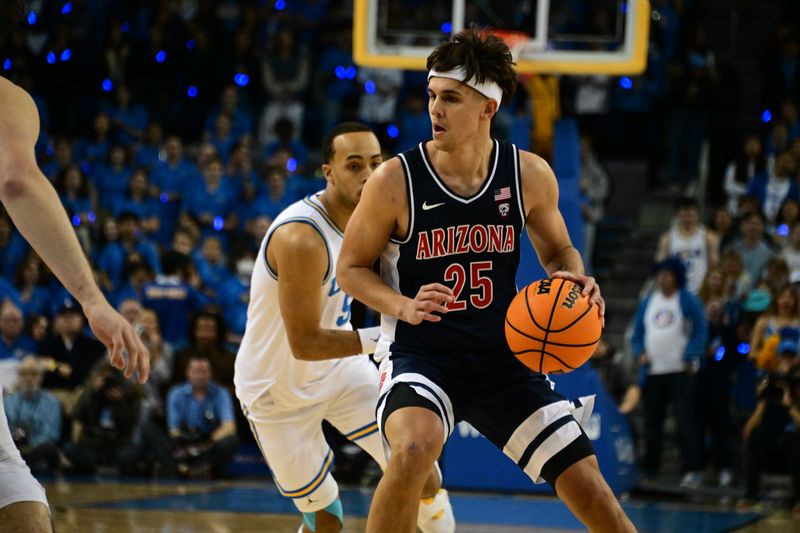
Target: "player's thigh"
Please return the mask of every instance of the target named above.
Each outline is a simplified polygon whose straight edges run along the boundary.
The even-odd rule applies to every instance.
[[[473,384],[463,400],[464,419],[471,424],[499,448],[536,482],[546,481],[553,484],[560,473],[574,463],[593,453],[592,445],[573,415],[577,407],[576,403],[568,400],[552,388],[551,383],[540,374],[532,373],[520,365],[519,369],[511,369],[508,375],[485,380],[480,384]]]
[[[48,508],[43,502],[21,501],[6,506],[0,509],[0,528],[5,533],[51,533],[53,530],[51,523],[51,519]]]
[[[357,357],[345,360],[336,370],[343,384],[341,392],[335,400],[328,405],[325,414],[325,419],[349,440],[360,447],[376,460],[381,467],[385,469],[386,459],[376,419],[376,406],[378,398],[378,370],[366,357]]]
[[[259,417],[258,413],[248,412],[248,422],[281,494],[292,500],[300,512],[313,512],[323,509],[338,498],[338,487],[330,474],[333,458],[333,453],[325,439],[321,428],[322,410],[314,410],[306,416],[288,416],[270,419]]]

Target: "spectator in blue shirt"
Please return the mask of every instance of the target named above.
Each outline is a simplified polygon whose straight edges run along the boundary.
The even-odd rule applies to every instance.
[[[116,145],[110,149],[107,163],[100,163],[93,168],[92,175],[92,179],[98,193],[98,205],[112,205],[118,199],[123,196],[128,189],[132,171],[127,162],[127,154],[125,150],[122,146]]]
[[[5,411],[12,437],[27,464],[34,470],[48,469],[53,472],[59,466],[59,454],[57,443],[60,437],[62,417],[61,406],[57,398],[50,393],[41,389],[43,374],[39,361],[34,356],[27,356],[22,360],[19,370],[19,377],[15,393],[3,397]]]
[[[81,142],[76,149],[78,159],[83,162],[87,163],[90,167],[97,163],[105,160],[111,145],[111,120],[107,113],[103,112],[99,112],[95,117],[93,123],[93,134],[91,139]]]
[[[254,263],[254,254],[244,247],[240,252],[234,255],[231,260],[231,264],[235,271],[235,275],[229,276],[218,290],[217,301],[223,313],[223,317],[228,329],[228,341],[238,345],[244,333],[247,319],[247,310],[250,298],[250,286]]]
[[[117,129],[117,141],[127,146],[141,139],[143,131],[147,125],[148,119],[147,111],[141,106],[131,104],[131,94],[129,88],[124,85],[118,85],[115,96],[115,105],[109,108],[108,111],[112,123]]]
[[[176,136],[169,136],[165,143],[165,160],[156,165],[149,176],[155,193],[164,207],[158,241],[163,244],[169,241],[176,226],[183,194],[200,181],[200,176],[196,166],[183,158],[183,147],[181,139]]]
[[[185,344],[187,338],[189,317],[203,308],[207,303],[206,299],[187,282],[192,276],[193,267],[189,257],[179,252],[170,251],[163,254],[161,259],[163,271],[163,275],[156,276],[155,282],[145,284],[142,291],[143,295],[142,304],[147,308],[153,309],[159,317],[159,325],[164,339],[178,348]]]
[[[230,393],[223,387],[212,381],[212,373],[209,359],[202,357],[193,357],[189,362],[186,371],[187,383],[172,388],[168,394],[167,407],[167,417],[169,436],[180,445],[184,445],[188,455],[208,461],[215,477],[223,476],[238,444],[236,429]]]
[[[150,185],[147,172],[144,168],[137,168],[132,174],[127,192],[123,197],[117,199],[113,206],[113,215],[118,218],[124,212],[132,213],[139,217],[142,232],[149,238],[156,235],[160,226],[160,216],[162,212],[162,205],[150,193]]]
[[[139,301],[143,298],[143,289],[146,284],[153,281],[154,277],[154,273],[145,260],[138,253],[132,253],[126,258],[125,265],[123,269],[123,281],[119,287],[110,295],[109,302],[116,307],[125,300],[129,299]]]
[[[227,115],[232,120],[231,133],[236,140],[245,135],[251,135],[253,131],[252,120],[248,112],[240,104],[239,93],[238,88],[232,85],[228,85],[223,90],[220,100],[220,105],[214,108],[207,118],[205,125],[205,132],[209,133],[213,131],[218,115]]]
[[[280,118],[275,122],[274,129],[276,140],[266,145],[264,151],[264,159],[269,160],[281,149],[286,150],[294,161],[294,171],[302,171],[305,167],[308,161],[309,150],[305,145],[300,138],[295,135],[294,126],[293,122],[285,118]],[[430,123],[428,118],[428,125]]]
[[[0,307],[0,360],[20,360],[27,355],[32,355],[36,353],[36,344],[32,339],[23,333],[24,327],[24,318],[20,308],[11,302],[7,300]]]
[[[206,294],[215,299],[220,288],[230,275],[225,260],[220,239],[215,236],[208,236],[203,242],[200,255],[195,260],[195,264]]]
[[[13,303],[18,307],[22,308],[22,303],[20,299],[18,290],[8,281],[4,278],[0,276],[0,302],[7,300],[11,301]]]
[[[40,165],[42,171],[52,182],[58,174],[58,173],[74,162],[73,157],[73,146],[69,139],[62,138],[55,141],[53,147],[48,147],[46,154],[48,155],[52,154],[52,157],[41,164]]]
[[[48,279],[42,261],[36,253],[31,250],[19,267],[15,281],[15,286],[19,292],[19,297],[22,304],[22,311],[25,316],[30,316],[34,314],[49,314],[51,309],[51,302],[52,292],[47,285]]]
[[[23,259],[29,248],[27,244],[13,228],[5,212],[0,212],[0,276],[4,277],[8,280],[13,280],[19,264]],[[0,291],[0,298],[3,297],[2,291]]]
[[[233,135],[232,128],[232,121],[230,117],[224,114],[218,114],[213,129],[210,133],[206,133],[207,140],[213,144],[222,160],[227,164],[233,145],[239,140]]]
[[[217,157],[210,160],[203,170],[203,181],[201,186],[194,187],[186,192],[182,207],[183,216],[190,215],[201,225],[204,237],[219,231],[235,229],[238,223],[238,216],[235,210],[236,199],[228,183],[223,180],[224,167],[221,160]]]
[[[109,277],[113,288],[118,288],[122,280],[123,269],[126,257],[133,252],[140,254],[154,272],[161,273],[161,268],[156,249],[154,245],[139,238],[140,228],[139,218],[133,213],[125,212],[120,215],[118,222],[119,234],[119,240],[109,243],[101,252],[97,261],[97,266]]]
[[[74,226],[90,224],[94,222],[94,214],[92,198],[88,180],[85,174],[78,165],[72,164],[64,169],[58,176],[56,180],[55,187],[59,194],[60,199],[72,221]]]
[[[136,166],[151,170],[159,163],[160,158],[161,146],[163,139],[163,128],[159,122],[151,122],[145,130],[143,142],[137,146],[134,156],[134,163]]]

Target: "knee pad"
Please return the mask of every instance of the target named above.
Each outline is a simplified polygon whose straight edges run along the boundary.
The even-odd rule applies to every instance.
[[[322,510],[336,517],[343,526],[343,507],[340,499],[338,497],[335,501]],[[305,527],[314,533],[316,530],[316,512],[303,512],[303,520]]]

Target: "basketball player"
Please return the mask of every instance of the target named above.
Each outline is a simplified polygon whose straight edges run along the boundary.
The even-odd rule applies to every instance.
[[[709,268],[716,266],[719,262],[719,238],[715,233],[708,230],[700,221],[700,210],[698,202],[691,198],[682,198],[677,202],[675,221],[671,228],[661,235],[655,261],[660,262],[672,256],[676,256],[680,258],[686,268],[687,289],[696,294],[699,290]]]
[[[34,149],[39,133],[38,111],[31,97],[23,90],[0,76],[0,200],[17,227],[39,255],[81,305],[96,336],[108,348],[112,365],[124,369],[127,378],[137,369],[140,382],[145,382],[149,371],[149,354],[131,327],[108,303],[95,283],[90,269],[66,214],[55,191],[37,166]],[[0,530],[7,532],[39,533],[52,531],[48,506],[44,490],[33,477],[14,445],[5,415],[0,404]],[[22,9],[21,1],[0,0],[0,36],[7,35]]]
[[[246,331],[236,359],[234,381],[238,398],[282,496],[290,497],[303,516],[302,532],[340,532],[344,517],[336,483],[329,472],[333,455],[324,438],[321,423],[326,420],[372,456],[384,468],[386,461],[375,417],[375,403],[379,374],[366,354],[372,353],[379,334],[378,327],[353,331],[349,321],[352,298],[340,289],[335,273],[344,231],[369,175],[382,161],[379,141],[368,127],[359,123],[344,123],[331,130],[323,144],[323,171],[327,181],[326,189],[293,204],[278,215],[264,238],[253,273]],[[446,492],[439,489],[439,475],[429,464],[416,498],[425,497],[417,521],[424,533],[454,532],[454,522]]]
[[[516,292],[515,282],[521,233],[526,230],[547,273],[580,283],[602,317],[605,306],[594,278],[585,276],[580,255],[572,245],[557,204],[559,192],[553,172],[541,158],[490,137],[490,124],[501,102],[510,100],[517,79],[509,49],[502,40],[477,30],[466,30],[436,48],[428,58],[429,111],[434,138],[382,164],[367,183],[347,229],[337,273],[342,289],[382,313],[381,339],[375,354],[381,361],[377,418],[381,432],[390,449],[390,461],[373,499],[367,525],[368,533],[413,532],[420,490],[457,421],[466,420],[512,459],[536,482],[547,481],[578,518],[592,531],[633,531],[633,527],[601,475],[590,441],[578,423],[591,408],[568,401],[552,389],[545,375],[532,372],[518,362],[504,341],[504,314]],[[380,256],[380,277],[371,267]]]

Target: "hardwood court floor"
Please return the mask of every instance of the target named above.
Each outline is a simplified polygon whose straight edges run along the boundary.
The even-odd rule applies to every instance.
[[[148,483],[109,481],[53,481],[45,484],[58,533],[191,533],[198,532],[227,533],[231,532],[296,533],[300,520],[290,502],[281,497],[268,482]],[[459,523],[457,531],[461,533],[567,533],[584,530],[562,504],[553,498],[452,493],[451,498]],[[649,532],[712,533],[725,531],[800,533],[800,520],[783,511],[765,516],[754,513],[739,513],[725,508],[649,502],[625,502],[624,507],[639,531]],[[342,490],[342,498],[346,514],[345,533],[363,532],[371,491]]]

